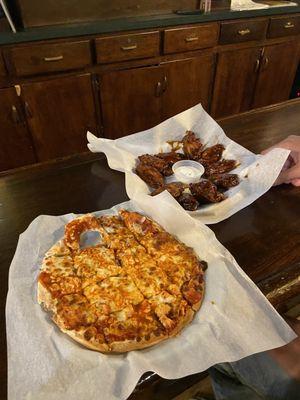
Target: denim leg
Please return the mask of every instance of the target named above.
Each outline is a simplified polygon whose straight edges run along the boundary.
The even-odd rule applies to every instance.
[[[280,400],[300,400],[300,384],[289,377],[273,359],[265,351],[245,358],[235,362],[219,364],[210,369],[210,374],[212,379],[212,383],[215,394],[217,400],[257,400],[261,399]]]

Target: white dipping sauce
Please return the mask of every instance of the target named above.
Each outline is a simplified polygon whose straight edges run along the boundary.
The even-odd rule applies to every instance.
[[[203,166],[199,163],[195,161],[191,160],[183,160],[176,162],[172,167],[172,169],[174,173],[177,180],[187,184],[190,183],[194,183],[200,180],[201,177],[205,171]]]
[[[193,178],[200,175],[199,169],[198,169],[194,167],[183,166],[178,168],[176,172],[189,178]]]

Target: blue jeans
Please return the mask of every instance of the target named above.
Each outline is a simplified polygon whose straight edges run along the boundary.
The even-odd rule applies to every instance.
[[[209,370],[216,399],[219,400],[259,400],[263,399],[274,400],[300,400],[300,383],[289,377],[273,359],[266,352],[253,355],[232,363],[224,363],[216,365]]]

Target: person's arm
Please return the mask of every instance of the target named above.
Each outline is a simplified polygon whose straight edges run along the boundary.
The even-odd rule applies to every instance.
[[[262,154],[266,154],[271,150],[275,148],[282,148],[286,149],[291,150],[289,157],[277,179],[273,185],[279,185],[283,183],[290,183],[296,186],[300,186],[300,136],[291,135],[287,137],[287,138],[273,146],[263,151]]]

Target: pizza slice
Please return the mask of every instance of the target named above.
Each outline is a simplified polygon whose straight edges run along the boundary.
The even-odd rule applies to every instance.
[[[203,275],[204,265],[198,259],[194,251],[182,243],[173,236],[168,233],[156,223],[148,218],[140,214],[121,210],[120,214],[125,224],[146,249],[161,269],[166,272],[170,283],[168,291],[177,296],[180,291],[185,299],[192,305],[194,309],[199,308],[203,297],[204,289],[204,284]],[[191,288],[199,295],[195,294],[191,295]],[[189,290],[187,290],[187,282],[192,281],[189,285]]]

